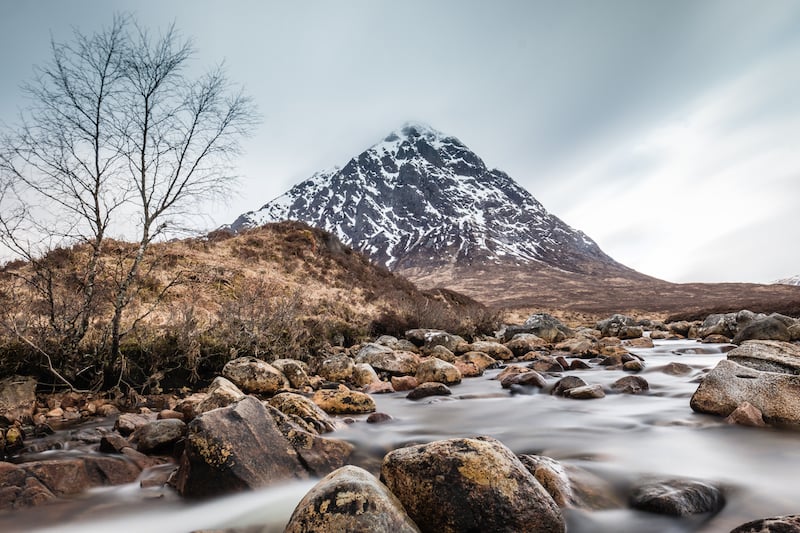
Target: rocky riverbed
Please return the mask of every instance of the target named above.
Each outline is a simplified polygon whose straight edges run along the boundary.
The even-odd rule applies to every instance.
[[[230,362],[207,391],[182,397],[100,399],[71,394],[31,398],[31,383],[16,377],[3,388],[5,463],[0,463],[3,531],[185,531],[227,528],[250,531],[308,531],[359,530],[462,531],[474,528],[497,531],[727,531],[752,520],[795,514],[800,496],[794,465],[798,464],[796,392],[800,355],[792,342],[793,319],[740,314],[710,316],[704,323],[662,324],[616,316],[589,328],[573,330],[542,314],[495,337],[471,343],[445,332],[421,330],[338,351],[311,368],[293,359],[265,362],[247,357]],[[792,523],[792,518],[781,518],[767,532]]]

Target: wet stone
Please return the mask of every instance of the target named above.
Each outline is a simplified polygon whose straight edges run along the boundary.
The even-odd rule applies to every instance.
[[[676,479],[644,484],[634,489],[630,498],[631,507],[641,510],[661,514],[676,516],[685,516],[704,513],[715,513],[721,510],[725,504],[724,494],[716,487],[708,483],[694,480],[686,480]]]

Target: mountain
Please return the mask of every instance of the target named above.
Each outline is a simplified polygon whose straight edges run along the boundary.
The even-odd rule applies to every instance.
[[[800,286],[800,275],[797,275],[777,280],[772,283],[776,284],[791,285],[796,286]]]
[[[533,196],[502,171],[488,168],[479,156],[457,139],[421,123],[408,123],[339,168],[317,173],[257,210],[243,214],[228,227],[237,232],[275,221],[298,220],[331,232],[348,245],[425,289],[448,288],[486,303],[516,309],[567,309],[592,313],[629,311],[682,313],[686,316],[702,316],[707,309],[720,312],[747,309],[763,311],[800,309],[800,287],[735,284],[673,284],[641,274],[611,259],[584,233],[572,228],[546,210]]]
[[[408,123],[347,163],[344,167],[318,173],[256,211],[243,214],[230,227],[236,231],[280,220],[300,220],[334,233],[344,242],[394,271],[428,272],[450,266],[470,266],[543,264],[563,271],[589,273],[600,271],[632,272],[608,256],[585,234],[572,228],[550,213],[528,192],[502,171],[488,168],[482,160],[459,140],[420,123]]]

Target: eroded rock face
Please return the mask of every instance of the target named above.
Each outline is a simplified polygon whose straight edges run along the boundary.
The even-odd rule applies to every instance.
[[[229,406],[201,414],[189,424],[184,453],[174,483],[179,493],[188,498],[200,498],[252,489],[285,480],[308,478],[307,464],[329,465],[327,472],[313,472],[322,475],[344,464],[346,456],[313,462],[314,453],[346,453],[348,446],[328,450],[323,443],[328,440],[303,431],[279,411],[264,404],[254,397],[249,396]],[[303,454],[309,455],[301,461]]]
[[[344,532],[409,533],[420,531],[408,516],[399,500],[378,480],[370,473],[358,467],[347,465],[329,474],[313,487],[304,497],[296,507],[285,530],[286,533],[323,532]]]
[[[485,436],[478,439],[454,439],[398,449],[385,456],[381,470],[381,479],[402,503],[411,518],[423,532],[453,532],[472,531],[552,533],[566,530],[564,520],[554,500],[512,452],[497,440]]]
[[[230,361],[223,367],[222,375],[240,388],[243,392],[268,395],[272,395],[285,386],[289,385],[288,381],[282,373],[276,368],[262,360],[254,357],[241,357]]]
[[[708,483],[692,480],[683,480],[679,479],[650,483],[638,487],[632,492],[630,501],[633,508],[655,513],[677,516],[685,516],[703,513],[716,513],[725,506],[725,498],[721,491],[716,487]]]
[[[694,411],[728,417],[738,407],[747,402],[762,412],[764,421],[770,424],[796,427],[800,425],[800,376],[769,372],[761,372],[728,360],[721,360],[712,371],[707,374],[692,397],[690,404]]]

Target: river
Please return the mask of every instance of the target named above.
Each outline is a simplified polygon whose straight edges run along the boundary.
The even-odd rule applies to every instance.
[[[453,396],[411,402],[401,393],[374,396],[379,410],[395,418],[384,424],[365,424],[362,417],[330,435],[353,442],[358,447],[357,462],[375,471],[384,452],[408,444],[448,438],[487,435],[495,437],[516,452],[542,454],[587,471],[610,483],[613,492],[624,500],[630,487],[644,480],[688,477],[717,483],[724,488],[727,504],[718,515],[678,519],[622,508],[601,511],[565,510],[570,533],[709,532],[723,532],[752,519],[800,512],[800,434],[791,431],[726,425],[721,418],[693,413],[688,402],[697,387],[697,377],[724,358],[724,345],[705,345],[690,341],[656,341],[656,348],[631,350],[645,359],[647,368],[639,374],[650,383],[650,392],[640,395],[610,394],[599,400],[572,400],[541,393],[512,395],[491,378],[500,371],[488,371],[483,377],[468,379],[453,388]],[[0,516],[0,531],[185,533],[193,530],[267,524],[265,531],[281,532],[295,505],[315,482],[311,480],[280,485],[202,503],[186,503],[166,489],[140,489],[137,484],[93,490],[76,500]],[[590,384],[602,383],[608,392],[610,384],[627,373],[597,367],[573,372]],[[675,376],[662,371],[669,362],[679,362],[691,366],[690,374]]]

